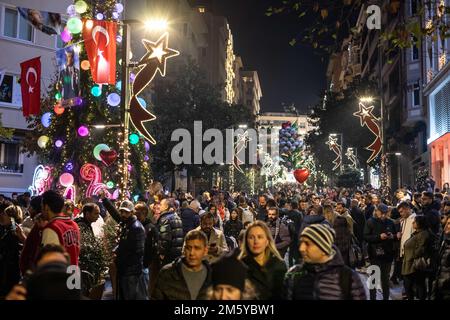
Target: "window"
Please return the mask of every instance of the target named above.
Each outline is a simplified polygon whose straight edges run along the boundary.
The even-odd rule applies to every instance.
[[[304,122],[300,122],[302,123],[299,123],[299,128],[303,128],[302,129],[306,128],[306,124]]]
[[[205,8],[203,7],[199,7],[198,9],[199,13],[205,13]]]
[[[19,143],[4,143],[0,143],[0,172],[8,172],[23,173],[23,165],[19,163]]]
[[[0,84],[0,104],[11,104],[19,106],[22,104],[21,99],[21,91],[20,84],[17,83],[15,76],[11,75],[5,74],[3,80]]]
[[[420,106],[420,87],[418,83],[416,83],[415,85],[414,83],[413,94],[413,106]]]
[[[417,46],[417,38],[413,36],[412,39],[413,43],[412,48],[412,60],[415,61],[419,59],[419,50]]]
[[[4,35],[12,38],[16,38],[28,41],[32,41],[33,37],[33,29],[31,25],[20,15],[16,9],[9,8],[5,8],[4,29]]]

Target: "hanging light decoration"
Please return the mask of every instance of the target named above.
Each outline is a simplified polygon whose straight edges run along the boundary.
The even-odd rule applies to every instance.
[[[70,33],[75,34],[81,33],[83,25],[81,20],[77,17],[71,17],[67,22],[67,27]]]

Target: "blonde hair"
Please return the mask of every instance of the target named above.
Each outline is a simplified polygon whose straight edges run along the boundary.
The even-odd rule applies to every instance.
[[[238,258],[241,260],[248,256],[252,254],[248,246],[248,237],[250,230],[254,228],[259,227],[263,230],[269,243],[266,248],[264,254],[264,260],[267,262],[271,254],[277,258],[282,261],[283,260],[280,254],[276,248],[275,242],[268,227],[266,223],[262,221],[255,221],[249,225],[245,231],[244,237],[244,241],[241,248],[241,252]]]
[[[4,213],[8,215],[9,217],[14,219],[15,222],[19,224],[22,223],[23,219],[23,212],[20,206],[16,205],[11,205],[6,208],[5,207]]]

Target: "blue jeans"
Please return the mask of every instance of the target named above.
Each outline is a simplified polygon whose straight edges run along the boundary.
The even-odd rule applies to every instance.
[[[135,275],[119,276],[119,281],[118,285],[119,293],[119,300],[148,300],[148,296],[147,291],[148,286],[146,285],[145,276],[142,272],[140,275]]]

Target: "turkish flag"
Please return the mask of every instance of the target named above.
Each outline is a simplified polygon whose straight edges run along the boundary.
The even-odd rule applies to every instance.
[[[95,83],[102,84],[110,84],[114,85],[116,82],[116,45],[117,23],[113,21],[107,21],[89,20],[83,19],[83,38],[85,43],[85,47],[89,59],[92,77]]]
[[[20,63],[21,69],[21,91],[22,95],[23,115],[26,117],[32,115],[38,115],[40,112],[40,94],[41,66],[40,57],[37,57],[30,60]]]

